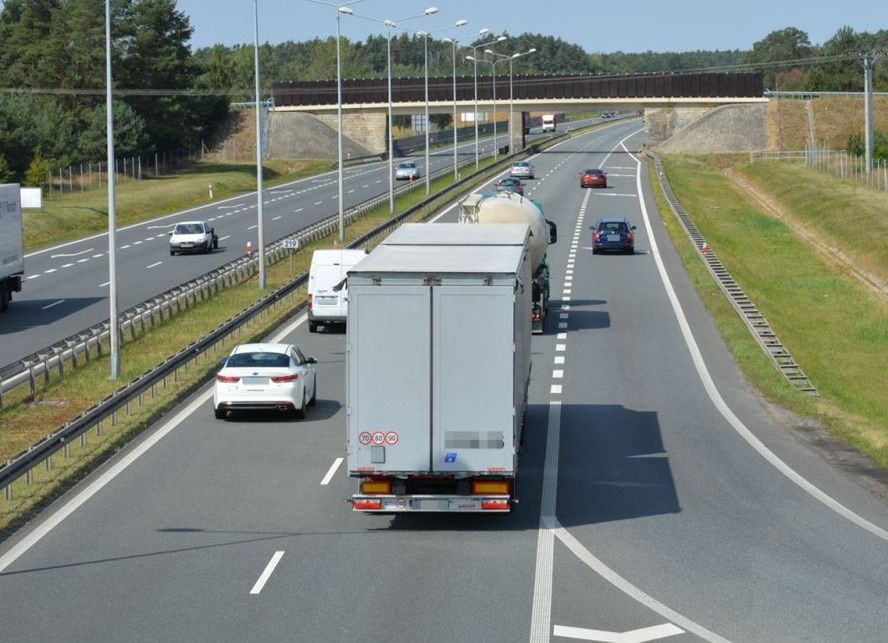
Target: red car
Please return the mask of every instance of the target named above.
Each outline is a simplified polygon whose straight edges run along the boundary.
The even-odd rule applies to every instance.
[[[583,188],[594,187],[607,188],[607,175],[603,170],[595,168],[590,168],[583,171],[580,180],[580,187]]]

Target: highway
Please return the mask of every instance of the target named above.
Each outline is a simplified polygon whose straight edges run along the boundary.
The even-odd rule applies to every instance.
[[[257,246],[256,192],[242,195],[119,229],[117,239],[118,306],[123,311],[244,255],[248,241]],[[0,368],[109,318],[108,291],[108,252],[107,232],[27,254],[25,264],[26,276],[21,293],[17,293],[9,310],[0,317]],[[338,212],[336,171],[265,189],[263,205],[265,242],[270,243]],[[177,222],[197,219],[207,220],[214,226],[219,239],[219,249],[209,255],[168,255],[168,233]],[[344,199],[346,209],[389,191],[388,161],[347,168],[344,172]],[[452,166],[453,152],[451,147],[436,148],[430,156],[432,171]],[[459,144],[460,161],[475,155],[473,142]],[[481,142],[481,154],[492,152],[491,137]],[[422,168],[425,156],[420,152],[409,157]],[[500,145],[507,144],[508,136],[498,136]]]
[[[3,640],[94,640],[497,641],[693,641],[884,641],[888,586],[888,505],[797,437],[797,420],[762,400],[746,383],[693,289],[656,213],[643,164],[634,153],[642,138],[635,119],[571,139],[533,159],[537,177],[526,190],[559,226],[559,241],[549,252],[555,308],[545,335],[533,337],[533,365],[525,449],[519,472],[519,503],[510,515],[360,515],[343,502],[356,488],[345,473],[344,333],[309,333],[302,317],[293,320],[271,339],[294,342],[319,360],[318,403],[302,422],[255,415],[228,421],[214,420],[210,388],[202,389],[0,547],[0,594]],[[588,228],[598,216],[626,215],[637,228],[636,255],[592,255]],[[591,165],[609,172],[609,189],[580,190],[578,173]],[[440,220],[455,220],[452,208]]]

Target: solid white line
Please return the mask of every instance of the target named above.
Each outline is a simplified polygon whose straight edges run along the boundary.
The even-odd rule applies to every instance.
[[[161,265],[163,263],[162,261],[158,261],[158,262],[151,264],[145,267],[148,269]]]
[[[260,576],[257,580],[250,592],[251,595],[258,595],[262,590],[264,586],[268,581],[285,552],[283,551],[276,551]]]
[[[335,474],[337,470],[343,461],[342,457],[336,458],[326,474],[322,480],[320,484],[323,486],[327,486]]]
[[[644,643],[686,633],[682,629],[670,623],[623,632],[616,632],[563,626],[555,625],[553,634],[558,637],[568,638],[605,643]]]
[[[630,583],[592,554],[566,529],[553,517],[551,521],[554,536],[564,544],[575,555],[592,570],[615,587],[641,604],[692,633],[706,640],[719,643],[728,643],[728,641],[663,604]]]
[[[58,300],[54,302],[43,307],[42,306],[42,310],[46,310],[63,303],[67,300],[63,299],[62,300]]]
[[[715,407],[740,436],[762,457],[786,477],[814,498],[835,512],[884,541],[888,541],[888,531],[878,526],[846,507],[814,485],[784,462],[752,433],[725,402],[712,379],[665,268],[651,226],[644,199],[639,197],[643,218],[651,249],[658,271],[689,351],[704,388]],[[620,144],[637,163],[637,172],[636,179],[638,192],[642,195],[641,170],[641,161],[631,154],[624,144],[625,138]]]

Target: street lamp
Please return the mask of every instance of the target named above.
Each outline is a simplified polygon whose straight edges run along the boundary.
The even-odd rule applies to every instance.
[[[515,53],[510,55],[497,53],[489,49],[485,50],[485,53],[495,56],[499,60],[508,60],[509,64],[509,86],[510,92],[509,96],[510,106],[509,133],[509,149],[510,153],[514,151],[514,144],[513,146],[514,136],[513,124],[514,118],[513,89],[513,60],[536,52],[536,48],[532,48],[525,52]]]
[[[109,263],[109,293],[110,321],[109,332],[111,369],[110,376],[111,381],[119,379],[121,367],[119,348],[119,332],[117,308],[116,255],[116,202],[115,177],[112,171],[114,159],[113,102],[112,93],[111,40],[111,21],[110,0],[105,0],[106,71],[106,138],[108,170],[108,223]]]
[[[456,50],[458,43],[457,39],[448,38],[443,39],[452,44],[453,86],[453,114],[452,118],[453,124],[453,162],[454,182],[458,181],[458,139],[457,116],[457,91],[456,68]]]
[[[433,6],[425,9],[423,13],[396,19],[380,19],[358,14],[352,14],[358,17],[382,24],[387,27],[387,65],[388,99],[388,144],[389,166],[389,197],[390,213],[394,213],[394,199],[393,132],[392,82],[391,45],[392,28],[398,28],[398,23],[438,13],[439,9]]]
[[[475,150],[476,170],[480,169],[479,138],[478,113],[478,90],[477,67],[477,50],[482,47],[486,47],[493,44],[507,40],[508,36],[502,35],[488,42],[473,46],[473,56],[467,56],[466,59],[474,61],[474,110],[475,132]],[[479,30],[479,36],[484,36],[492,31],[486,27]]]
[[[263,179],[261,133],[260,94],[259,67],[259,42],[258,19],[258,0],[254,0],[254,71],[255,93],[256,127],[256,153],[257,175],[257,215],[258,219],[257,232],[257,240],[259,271],[258,278],[260,290],[264,290],[266,286],[265,253],[263,219]]]
[[[338,158],[338,222],[339,232],[338,237],[340,242],[344,242],[344,164],[343,141],[342,97],[341,48],[341,15],[354,15],[354,11],[349,6],[362,0],[354,0],[338,5],[320,0],[307,0],[310,2],[323,5],[337,9],[336,18],[337,35],[336,40],[337,80],[337,115],[338,127],[337,136]]]
[[[424,37],[424,61],[425,83],[425,165],[426,187],[426,194],[430,195],[430,167],[429,150],[430,146],[429,141],[429,104],[428,81],[428,36],[432,34],[437,33],[453,28],[461,27],[469,23],[464,19],[460,19],[451,27],[447,27],[432,31],[422,31],[417,33]]]

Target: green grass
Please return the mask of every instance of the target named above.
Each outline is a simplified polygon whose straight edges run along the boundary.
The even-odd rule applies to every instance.
[[[124,226],[255,190],[256,186],[256,164],[196,162],[186,169],[169,176],[116,184],[116,217],[118,226]],[[93,234],[107,231],[108,198],[107,187],[61,194],[55,192],[45,200],[42,210],[24,210],[25,249],[31,250]],[[264,184],[270,186],[330,170],[329,161],[269,161],[263,164]],[[213,200],[209,196],[209,185],[213,185]]]
[[[715,157],[664,157],[667,175],[677,196],[720,259],[760,309],[822,394],[822,398],[808,398],[795,391],[779,377],[714,283],[684,237],[670,211],[661,209],[690,273],[746,375],[768,397],[797,412],[817,417],[833,432],[872,457],[883,467],[888,467],[888,398],[885,394],[883,365],[888,359],[888,316],[882,304],[793,233],[792,227],[758,210],[720,169],[726,161]],[[798,190],[813,189],[823,177],[792,175],[785,180],[805,183]],[[878,255],[880,249],[869,249],[865,252]],[[880,216],[888,217],[888,208]]]

